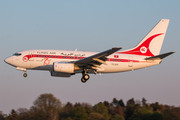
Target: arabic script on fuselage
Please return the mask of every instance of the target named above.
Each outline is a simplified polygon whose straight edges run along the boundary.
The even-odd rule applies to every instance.
[[[86,55],[85,54],[75,53],[66,53],[62,52],[61,54],[60,52],[60,55],[65,56],[78,56],[82,57]],[[57,52],[49,52],[41,51],[37,51],[37,54],[43,54],[50,55],[54,54],[55,55],[59,55],[55,53]]]
[[[82,54],[78,53],[80,54],[68,53],[61,53],[61,55],[66,56],[85,56],[85,54]]]

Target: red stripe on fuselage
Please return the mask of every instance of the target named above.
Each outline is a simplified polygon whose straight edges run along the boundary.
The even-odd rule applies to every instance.
[[[45,55],[37,54],[33,54],[31,55],[27,55],[22,58],[28,58],[28,60],[23,62],[27,62],[29,59],[34,57],[35,58],[41,58],[48,59],[46,58],[55,59],[67,59],[78,60],[86,58],[87,57],[82,57],[72,56],[68,56],[54,55]],[[148,61],[142,61],[136,60],[124,59],[120,59],[108,58],[107,61],[114,62],[131,62],[129,61],[133,62],[137,62],[135,63],[142,62],[150,62]]]

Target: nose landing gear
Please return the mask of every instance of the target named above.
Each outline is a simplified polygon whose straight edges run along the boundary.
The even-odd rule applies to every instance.
[[[27,73],[24,73],[23,76],[26,77],[27,77]]]
[[[27,75],[26,71],[27,73],[26,68],[17,67],[16,69],[21,71],[25,71],[24,72],[23,76],[26,77],[27,77]]]

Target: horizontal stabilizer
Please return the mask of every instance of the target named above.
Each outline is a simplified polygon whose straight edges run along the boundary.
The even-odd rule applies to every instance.
[[[146,60],[160,60],[174,53],[175,52],[168,52],[170,53],[166,53],[155,56],[147,58],[144,59]]]

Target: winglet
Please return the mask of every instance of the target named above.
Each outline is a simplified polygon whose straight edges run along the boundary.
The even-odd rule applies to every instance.
[[[146,60],[160,60],[176,52],[170,52],[168,53],[167,53],[155,56],[147,58],[144,59]]]

